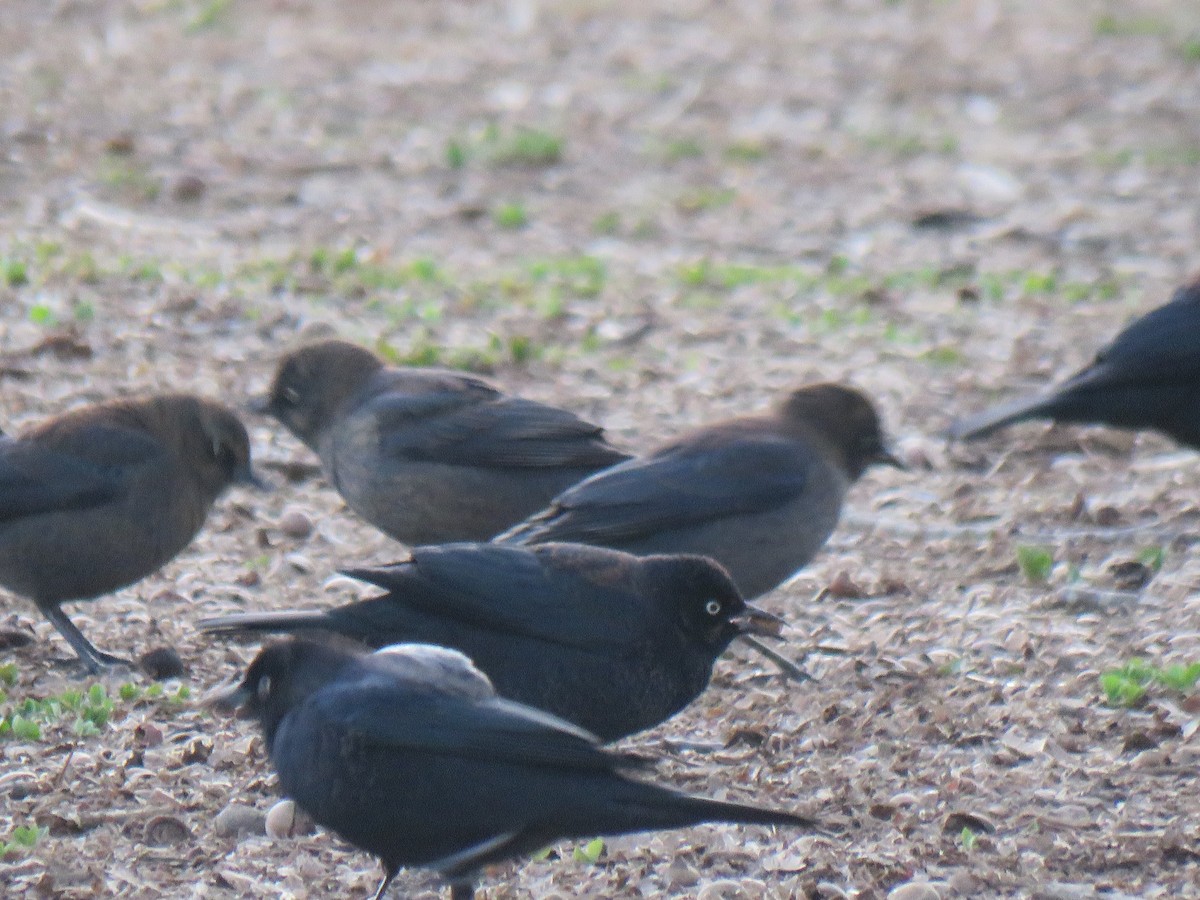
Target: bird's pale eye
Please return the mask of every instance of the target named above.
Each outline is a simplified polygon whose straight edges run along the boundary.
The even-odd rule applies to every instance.
[[[722,612],[722,604],[717,599],[709,599],[705,605],[705,611],[709,616],[716,617]]]
[[[299,391],[292,387],[284,387],[282,391],[282,395],[287,402],[292,405],[298,405],[301,398]]]
[[[263,676],[258,682],[256,691],[259,702],[265,703],[270,695],[272,685],[270,676]]]

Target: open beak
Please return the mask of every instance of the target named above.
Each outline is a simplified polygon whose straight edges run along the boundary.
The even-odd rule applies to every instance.
[[[201,705],[217,712],[228,714],[236,714],[237,718],[244,719],[253,717],[249,702],[254,698],[248,686],[243,681],[236,684],[215,689],[204,697],[201,701]]]
[[[778,638],[787,622],[782,618],[750,604],[746,604],[745,608],[739,615],[732,618],[731,621],[737,628],[740,635],[758,635]]]
[[[786,678],[797,681],[811,680],[811,676],[795,663],[786,657],[759,641],[756,636],[780,637],[782,629],[787,623],[785,619],[747,603],[745,610],[731,621],[739,630],[738,639],[750,646],[775,664]]]

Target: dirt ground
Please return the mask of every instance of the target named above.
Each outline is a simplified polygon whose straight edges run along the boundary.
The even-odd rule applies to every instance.
[[[1156,683],[1133,708],[1107,706],[1099,676],[1138,656],[1157,668],[1200,661],[1198,460],[1157,436],[1027,425],[969,448],[947,448],[938,435],[952,416],[1067,374],[1132,316],[1160,304],[1200,261],[1200,9],[1191,0],[976,0],[413,2],[5,0],[0,16],[0,420],[6,430],[100,397],[171,388],[241,401],[265,387],[277,354],[301,339],[337,333],[401,360],[479,368],[512,390],[565,405],[606,425],[619,443],[642,450],[694,424],[770,403],[785,387],[813,379],[849,379],[875,396],[911,472],[873,471],[858,485],[827,552],[762,604],[794,622],[790,648],[817,680],[798,688],[740,649],[720,663],[710,691],[675,721],[627,743],[663,758],[657,778],[692,790],[803,810],[845,830],[829,837],[717,826],[610,841],[596,863],[576,858],[571,846],[490,872],[483,897],[1038,897],[1200,897],[1200,700]],[[194,633],[194,619],[239,609],[340,603],[361,593],[336,567],[395,558],[402,550],[354,519],[311,467],[308,452],[270,423],[248,416],[256,454],[277,490],[225,497],[194,545],[158,575],[73,613],[98,646],[124,655],[175,646],[189,674],[151,697],[142,678],[114,672],[100,680],[114,705],[98,727],[79,726],[62,693],[81,690],[63,643],[23,600],[0,597],[4,628],[37,632],[33,645],[0,651],[0,717],[55,696],[35,738],[0,735],[0,894],[6,897],[364,897],[379,877],[374,862],[326,833],[287,840],[221,834],[216,816],[232,802],[266,810],[277,798],[255,729],[209,716],[195,698],[236,674],[255,647],[216,644]],[[1042,547],[1055,561],[1043,583],[1017,566],[1018,547]],[[403,874],[395,895],[434,897],[437,882],[419,872]],[[302,512],[315,526],[307,537],[279,528],[284,512]]]

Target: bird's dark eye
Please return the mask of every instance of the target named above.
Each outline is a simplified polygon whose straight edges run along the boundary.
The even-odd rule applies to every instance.
[[[265,703],[270,695],[272,684],[270,676],[263,676],[258,682],[256,689],[257,698],[260,703]]]
[[[716,617],[722,612],[722,604],[717,599],[709,599],[705,605],[705,611],[709,616]]]

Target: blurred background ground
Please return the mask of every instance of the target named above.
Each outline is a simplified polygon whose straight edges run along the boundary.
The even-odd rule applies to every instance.
[[[684,787],[816,812],[847,831],[822,837],[714,827],[611,841],[594,865],[563,847],[544,860],[503,866],[488,879],[484,896],[864,897],[1200,897],[1197,700],[1158,683],[1132,708],[1108,707],[1098,676],[1139,656],[1158,669],[1200,661],[1197,458],[1156,437],[1026,426],[978,446],[948,451],[936,435],[954,414],[1068,374],[1132,316],[1161,303],[1200,260],[1200,9],[1187,0],[696,2],[313,2],[6,0],[0,25],[0,422],[14,429],[85,401],[150,390],[192,390],[238,402],[265,387],[279,351],[302,339],[337,333],[402,361],[473,367],[513,390],[593,416],[629,448],[644,449],[692,425],[771,402],[785,387],[816,378],[849,379],[873,394],[913,471],[868,474],[826,553],[763,604],[795,622],[793,648],[818,680],[797,690],[740,650],[719,665],[711,692],[677,720],[630,743],[665,758],[658,777]],[[34,645],[1,652],[5,715],[44,698],[37,734],[0,736],[0,841],[15,845],[0,863],[0,892],[9,897],[354,897],[375,886],[373,862],[326,834],[287,841],[225,835],[216,815],[234,801],[267,810],[275,796],[254,729],[201,712],[194,697],[234,674],[254,648],[215,646],[192,631],[195,618],[236,609],[336,603],[359,593],[336,566],[394,558],[401,550],[350,517],[296,442],[253,419],[255,450],[280,488],[270,495],[235,492],[218,505],[199,541],[159,574],[74,615],[100,647],[128,655],[167,643],[181,652],[190,674],[154,697],[136,677],[114,674],[79,702],[63,644],[24,601],[2,598],[5,627],[37,631]],[[401,879],[406,896],[433,896],[435,882],[415,872]],[[286,510],[307,516],[313,530],[280,527]]]

